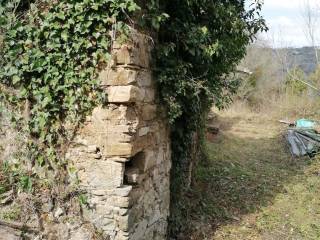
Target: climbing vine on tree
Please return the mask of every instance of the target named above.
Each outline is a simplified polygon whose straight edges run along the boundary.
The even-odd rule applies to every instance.
[[[172,154],[173,167],[171,177],[171,216],[170,227],[171,235],[175,235],[180,232],[182,228],[188,226],[185,222],[187,220],[188,208],[183,196],[187,189],[192,167],[196,162],[194,158],[201,158],[200,154],[202,146],[204,126],[208,110],[214,104],[220,108],[231,101],[231,96],[236,92],[239,82],[229,80],[228,74],[232,72],[240,61],[245,55],[247,46],[259,31],[267,30],[264,19],[259,15],[262,5],[261,1],[227,0],[216,1],[210,0],[154,0],[147,4],[149,8],[158,8],[158,16],[162,16],[163,11],[170,17],[158,25],[154,19],[150,24],[158,29],[158,41],[156,49],[156,58],[157,62],[156,69],[161,98],[167,107],[171,124]]]

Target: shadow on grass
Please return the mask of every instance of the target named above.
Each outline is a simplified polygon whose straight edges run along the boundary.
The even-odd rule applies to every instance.
[[[214,235],[215,230],[224,225],[234,222],[238,222],[244,215],[256,212],[262,207],[270,204],[276,195],[285,191],[284,186],[292,177],[302,173],[303,168],[307,165],[309,161],[305,159],[292,159],[287,149],[286,144],[280,133],[275,132],[274,137],[265,137],[262,132],[260,135],[255,132],[254,136],[237,134],[222,131],[213,142],[207,142],[207,159],[202,161],[197,168],[194,185],[188,196],[190,204],[187,209],[186,215],[188,224],[186,234],[180,239],[206,239],[205,236]],[[232,120],[228,119],[227,130],[231,129],[230,123]]]

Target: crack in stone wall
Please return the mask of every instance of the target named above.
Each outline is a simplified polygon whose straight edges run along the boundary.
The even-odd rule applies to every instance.
[[[114,44],[112,61],[107,68],[101,71],[99,78],[101,83],[108,95],[108,104],[104,107],[97,107],[86,121],[83,127],[78,133],[67,154],[67,159],[71,160],[77,169],[81,187],[87,191],[89,208],[84,210],[84,217],[113,240],[146,240],[157,239],[162,240],[166,239],[170,200],[169,173],[171,168],[169,130],[165,114],[157,99],[156,88],[150,67],[152,44],[149,37],[132,31],[129,43],[121,45]]]

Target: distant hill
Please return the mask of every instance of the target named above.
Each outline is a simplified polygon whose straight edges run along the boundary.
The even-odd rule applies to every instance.
[[[294,67],[296,66],[302,69],[306,74],[310,74],[311,73],[315,70],[317,65],[316,61],[315,52],[313,47],[303,47],[301,48],[287,48],[288,54],[289,66]]]

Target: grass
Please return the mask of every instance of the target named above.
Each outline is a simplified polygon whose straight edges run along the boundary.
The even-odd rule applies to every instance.
[[[20,219],[21,217],[22,211],[21,206],[15,205],[11,206],[9,206],[11,207],[4,210],[0,212],[0,218],[5,220],[12,221],[16,221]]]
[[[281,133],[284,128],[274,121],[252,114],[244,118],[234,114],[223,113],[219,118],[221,132],[212,138],[207,143],[208,158],[198,166],[194,186],[190,194],[191,208],[189,215],[189,231],[183,239],[206,240],[223,240],[227,239],[242,240],[264,239],[268,240],[297,239],[320,239],[320,159],[293,159],[289,153]]]
[[[270,235],[269,239],[320,239],[320,177],[319,173],[320,167],[320,162],[317,158],[312,164],[305,168],[304,175],[294,177],[291,182],[285,186],[286,194],[282,194],[277,197],[273,205],[262,209],[262,213],[257,222],[258,227],[266,234]]]

